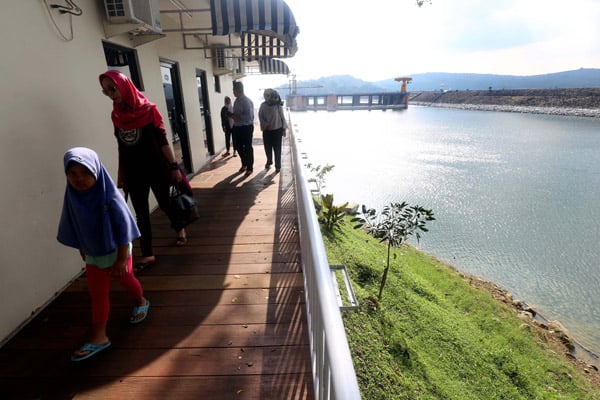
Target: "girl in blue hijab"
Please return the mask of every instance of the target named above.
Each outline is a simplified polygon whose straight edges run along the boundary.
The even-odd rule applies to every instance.
[[[62,213],[59,225],[57,238],[60,243],[78,249],[86,265],[86,275],[92,302],[92,318],[91,337],[79,350],[73,353],[71,360],[78,361],[87,359],[112,345],[106,333],[106,329],[110,308],[110,281],[112,276],[129,292],[135,303],[129,322],[135,324],[145,320],[150,303],[143,295],[142,286],[133,273],[132,262],[132,241],[141,235],[123,197],[94,151],[83,147],[76,147],[67,151],[64,156],[64,169],[67,179]]]

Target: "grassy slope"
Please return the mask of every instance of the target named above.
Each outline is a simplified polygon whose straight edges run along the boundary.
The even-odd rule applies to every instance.
[[[488,292],[475,289],[453,269],[409,246],[394,250],[395,255],[381,303],[376,300],[381,275],[385,261],[386,247],[362,231],[353,230],[349,222],[335,238],[324,237],[330,264],[345,264],[350,274],[360,305],[359,312],[344,312],[344,320],[363,399],[445,399],[475,400],[490,399],[600,399],[600,391],[566,360],[552,350],[539,330],[517,318],[514,309],[493,299]]]

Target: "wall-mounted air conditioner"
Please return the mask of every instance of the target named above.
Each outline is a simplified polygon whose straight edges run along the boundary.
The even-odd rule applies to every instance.
[[[221,75],[231,73],[234,69],[234,60],[230,50],[223,47],[213,47],[213,71],[214,75]]]
[[[160,11],[158,5],[158,0],[104,0],[107,19],[111,24],[142,24],[144,28],[155,33],[162,33],[160,21]]]

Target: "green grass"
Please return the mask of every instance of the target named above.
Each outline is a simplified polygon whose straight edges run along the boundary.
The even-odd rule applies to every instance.
[[[512,308],[494,299],[487,291],[475,289],[452,268],[410,246],[394,249],[394,256],[381,302],[377,301],[380,280],[385,262],[386,246],[359,230],[354,230],[350,223],[345,223],[341,233],[331,236],[323,235],[330,264],[344,264],[349,272],[360,306],[359,311],[345,311],[343,317],[363,400],[390,399],[441,399],[445,400],[522,399],[600,399],[600,391],[594,387],[567,361],[552,351],[540,333],[518,318]]]

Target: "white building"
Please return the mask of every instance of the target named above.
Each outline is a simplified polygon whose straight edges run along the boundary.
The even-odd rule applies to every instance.
[[[117,146],[110,117],[112,103],[101,92],[98,76],[109,68],[117,68],[129,75],[150,100],[156,104],[163,115],[176,155],[189,173],[195,173],[224,147],[224,136],[221,130],[219,113],[225,95],[232,96],[232,82],[243,77],[248,70],[266,73],[281,72],[285,63],[274,59],[294,56],[298,30],[292,12],[282,0],[8,0],[3,2],[0,16],[2,60],[0,66],[3,99],[0,106],[2,187],[5,194],[0,198],[0,209],[4,228],[0,233],[0,346],[82,271],[82,263],[73,250],[59,244],[56,238],[65,186],[62,157],[66,150],[77,145],[95,149],[114,178],[117,165]],[[275,63],[277,71],[268,69]]]

